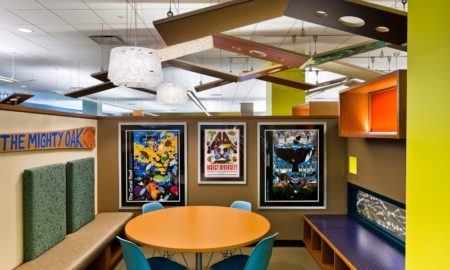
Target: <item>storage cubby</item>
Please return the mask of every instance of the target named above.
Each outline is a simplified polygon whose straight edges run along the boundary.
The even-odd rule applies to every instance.
[[[312,255],[316,258],[316,260],[320,262],[322,258],[321,248],[322,240],[319,234],[313,229],[312,228],[311,235],[311,242],[312,240],[311,251]]]
[[[341,92],[339,96],[340,126],[340,136],[351,137],[393,138],[396,139],[406,138],[406,70],[399,70],[380,77],[374,80],[357,85]]]
[[[325,269],[330,269],[330,270],[334,269],[333,264],[334,266],[334,252],[328,244],[323,238],[322,241],[322,264]]]
[[[350,270],[351,268],[347,266],[343,260],[336,254],[334,254],[334,270]]]
[[[305,245],[311,248],[312,243],[311,242],[311,232],[312,228],[311,227],[308,223],[304,223],[304,233],[303,240]]]
[[[305,216],[304,227],[304,240],[305,245],[308,250],[319,264],[322,269],[327,270],[347,270],[354,269],[356,268],[349,267],[340,256],[336,250],[331,243],[327,241],[325,237],[321,234],[317,228],[310,223]]]

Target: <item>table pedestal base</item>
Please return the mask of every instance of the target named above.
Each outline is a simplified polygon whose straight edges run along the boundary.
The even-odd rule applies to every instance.
[[[202,270],[202,253],[198,252],[196,254],[196,270]]]

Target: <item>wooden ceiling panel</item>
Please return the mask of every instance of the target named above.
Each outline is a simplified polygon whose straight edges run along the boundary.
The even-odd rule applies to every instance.
[[[289,68],[300,67],[309,60],[309,56],[283,49],[261,43],[256,42],[228,35],[222,34],[214,34],[213,39],[214,47],[220,49],[264,60],[283,65]]]
[[[267,75],[257,78],[260,80],[281,85],[290,87],[303,90],[308,90],[313,88],[317,86],[311,84],[295,80],[288,79],[272,75]]]
[[[237,82],[239,80],[239,76],[234,74],[215,69],[202,65],[182,60],[176,59],[178,60],[168,60],[167,62],[170,66],[190,71],[198,73],[205,75],[222,79],[233,82]]]
[[[111,89],[116,87],[112,82],[108,81],[101,84],[99,84],[85,88],[78,90],[66,93],[65,96],[76,98],[77,98],[90,95],[93,94]]]
[[[225,85],[231,83],[233,83],[232,82],[222,79],[221,79],[213,81],[195,86],[194,85],[194,89],[198,92],[204,91],[210,89]]]
[[[373,4],[360,0],[291,0],[286,10],[285,15],[294,18],[325,26],[378,40],[389,42],[398,45],[402,45],[407,43],[407,13],[402,11],[378,5]],[[351,16],[360,18],[364,20],[364,24],[358,27],[354,26],[353,27],[345,26],[338,21],[343,16]],[[389,28],[387,32],[380,32],[375,29],[380,26]]]
[[[336,61],[334,62],[327,62],[316,66],[317,68],[335,73],[343,75],[347,77],[358,79],[365,80],[365,81],[373,79],[385,74],[385,73],[378,71],[365,68],[355,65],[340,61]]]
[[[233,0],[224,3],[215,5],[155,21],[153,23],[155,27],[167,45],[172,45],[183,42],[230,30],[244,26],[275,18],[283,16],[290,0]]]
[[[267,67],[257,70],[243,73],[239,75],[239,82],[241,82],[253,79],[257,79],[259,78],[267,75],[276,73],[280,71],[288,69],[286,68],[288,67],[279,64],[277,65]]]

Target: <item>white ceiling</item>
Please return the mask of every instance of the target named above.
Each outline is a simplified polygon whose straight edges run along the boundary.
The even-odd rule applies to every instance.
[[[15,60],[14,76],[22,82],[15,86],[22,91],[32,91],[36,89],[57,92],[64,92],[101,83],[90,77],[90,74],[101,70],[102,66],[107,69],[110,45],[100,45],[89,39],[90,35],[112,34],[134,43],[134,31],[129,35],[131,8],[125,4],[125,0],[0,0],[0,76],[13,76],[12,61],[13,55]],[[362,37],[286,17],[281,17],[273,20],[266,21],[232,30],[225,33],[307,54],[311,51],[319,53],[368,40]],[[222,112],[239,111],[241,102],[254,102],[256,112],[265,113],[266,83],[258,80],[253,80],[237,84],[233,83],[196,94],[210,112]],[[155,96],[124,88],[116,88],[89,97],[131,109],[143,109],[149,112],[195,112],[199,109],[192,103],[174,108],[156,104]],[[169,1],[138,1],[137,40],[138,45],[154,48],[165,47],[164,43],[152,24],[154,20],[165,18],[169,7]],[[239,73],[252,67],[257,68],[267,65],[262,61],[215,49],[185,57],[186,59],[224,70]],[[393,56],[396,51],[401,55],[391,59],[391,69],[406,68],[406,53],[386,48],[383,51],[385,57],[380,57],[380,50],[346,59],[345,62],[387,71],[388,67],[387,55]],[[165,80],[175,81],[191,89],[201,81],[205,83],[215,79],[179,69],[165,69]],[[218,3],[208,0],[180,0],[180,6],[171,6],[175,14],[182,13]],[[402,7],[400,0],[373,0],[375,3],[398,8]],[[320,71],[319,82],[338,76]],[[315,72],[307,75],[307,81],[316,83]],[[19,32],[17,28],[27,28],[33,30],[32,34]],[[316,48],[312,41],[312,35],[319,35]],[[306,33],[306,37],[300,37],[302,23]],[[373,66],[370,60],[370,56],[376,56]],[[297,36],[295,43],[292,38],[293,34]]]

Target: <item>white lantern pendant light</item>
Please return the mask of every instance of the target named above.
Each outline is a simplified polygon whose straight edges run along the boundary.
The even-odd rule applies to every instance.
[[[120,86],[140,88],[152,88],[157,87],[161,84],[163,77],[161,62],[160,58],[156,50],[141,47],[131,46],[126,46],[122,47],[116,47],[111,50],[110,60],[108,72],[108,79],[116,85]]]
[[[164,83],[162,84],[161,84],[157,91],[156,99],[157,103],[165,105],[179,105],[186,104],[187,102],[187,92],[185,88],[177,84],[173,83]]]
[[[157,51],[149,48],[137,47],[137,2],[134,0],[135,39],[135,46],[126,46],[113,48],[111,51],[108,72],[108,79],[116,85],[121,86],[137,88],[151,88],[158,87],[161,83],[163,79],[163,75],[161,61],[160,57]],[[128,1],[126,1],[127,9],[127,15],[128,13]]]

